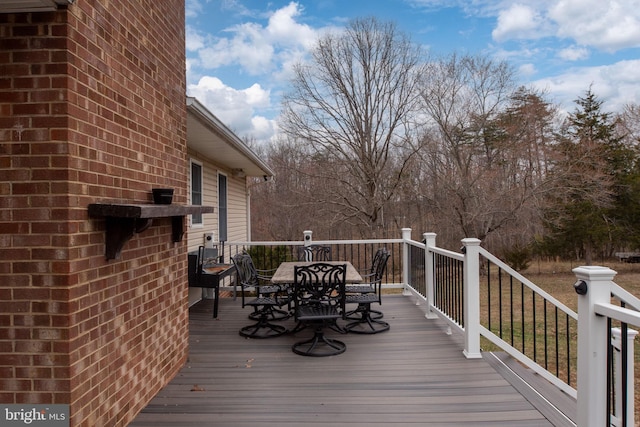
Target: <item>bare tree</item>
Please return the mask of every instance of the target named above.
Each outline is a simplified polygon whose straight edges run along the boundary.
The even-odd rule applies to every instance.
[[[261,179],[257,179],[250,184],[251,198],[251,213],[253,238],[259,240],[298,240],[306,228],[323,233],[314,213],[318,211],[318,205],[309,196],[313,191],[314,182],[303,172],[305,168],[315,167],[314,163],[309,161],[309,150],[284,138],[267,145],[254,148],[267,162],[276,174],[272,181],[265,182]]]
[[[317,42],[310,62],[296,64],[291,89],[284,99],[281,127],[291,139],[308,144],[313,153],[313,160],[322,167],[307,171],[323,184],[316,189],[314,196],[333,218],[334,223],[347,223],[361,228],[369,234],[375,233],[381,219],[381,209],[395,194],[402,180],[407,163],[416,152],[414,133],[416,128],[414,121],[419,99],[418,78],[422,70],[422,51],[390,23],[383,23],[374,18],[353,20],[343,33],[326,35]]]
[[[640,145],[640,105],[636,104],[627,104],[616,119],[617,133],[622,136],[627,140],[627,144],[635,146]]]
[[[425,195],[432,207],[438,211],[441,219],[450,221],[449,228],[455,227],[463,237],[476,237],[483,240],[494,233],[524,218],[530,220],[533,210],[547,190],[544,171],[550,151],[551,127],[555,111],[539,94],[515,87],[513,69],[504,62],[496,62],[481,56],[453,56],[431,63],[423,81],[422,97],[425,112],[432,127],[426,137],[430,146],[425,152],[425,163],[430,170],[431,192]]]

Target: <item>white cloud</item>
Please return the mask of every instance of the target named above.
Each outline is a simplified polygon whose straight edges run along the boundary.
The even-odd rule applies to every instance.
[[[205,37],[198,33],[196,29],[188,25],[187,25],[185,29],[185,47],[187,51],[196,51],[205,47]]]
[[[187,68],[188,82],[196,82],[188,85],[188,93],[197,98],[237,134],[263,140],[269,139],[276,133],[275,120],[267,118],[277,109],[272,106],[271,96],[277,97],[281,90],[277,85],[290,77],[293,64],[303,60],[322,32],[326,31],[328,27],[316,29],[300,22],[304,10],[300,3],[292,1],[286,5],[262,15],[264,20],[255,19],[256,13],[251,12],[235,0],[223,0],[221,7],[240,16],[254,16],[240,24],[229,27],[216,36],[196,31],[193,27],[186,26]],[[272,90],[265,90],[264,86],[256,84],[244,89],[238,90],[225,85],[217,76],[226,75],[225,79],[232,79],[232,75],[253,76],[272,85]],[[194,10],[198,4],[195,0],[188,0]]]
[[[624,48],[640,46],[640,2],[636,0],[559,0],[549,10],[549,16],[558,26],[557,36],[575,40],[579,45],[592,46],[605,51],[616,51]]]
[[[194,61],[189,59],[186,59],[185,64],[186,68],[186,72],[187,76],[191,76],[191,72],[194,66]]]
[[[221,10],[226,13],[230,12],[239,15],[251,15],[250,10],[246,7],[238,0],[221,0],[220,5]],[[206,0],[209,1],[211,0]]]
[[[543,18],[534,8],[518,3],[512,5],[507,9],[500,11],[498,15],[496,28],[492,32],[493,39],[499,42],[505,41],[511,39],[532,39],[540,37],[544,35],[543,28],[545,25]]]
[[[189,18],[196,17],[202,12],[203,8],[202,4],[197,0],[187,0],[185,3],[185,14],[186,18]]]
[[[187,26],[187,50],[197,53],[200,66],[212,70],[220,67],[237,65],[244,72],[250,75],[268,74],[275,71],[280,72],[283,63],[288,63],[287,59],[293,57],[299,57],[306,52],[316,42],[318,32],[307,25],[298,23],[295,18],[302,14],[302,8],[297,2],[291,2],[286,6],[276,10],[269,15],[268,22],[264,25],[254,22],[247,22],[225,29],[229,37],[211,37],[207,39]]]
[[[256,83],[247,89],[240,91],[245,95],[247,103],[253,107],[259,107],[264,108],[269,106],[270,101],[269,96],[269,92],[262,89],[259,84]]]
[[[524,64],[519,67],[519,72],[521,75],[526,77],[531,76],[537,73],[537,70],[534,64],[530,63],[526,63],[528,64]]]
[[[612,52],[626,48],[640,47],[640,0],[521,0],[516,3],[502,0],[477,0],[466,5],[458,4],[468,12],[484,16],[494,16],[498,18],[492,34],[495,41],[502,42],[517,39],[525,39],[532,40],[544,37],[556,37],[569,40],[578,45],[596,48],[603,51]]]
[[[555,101],[566,111],[573,111],[575,107],[574,100],[583,95],[591,87],[594,94],[604,102],[603,106],[606,111],[616,112],[621,110],[624,105],[628,103],[640,104],[640,60],[627,60],[604,66],[574,68],[562,74],[533,82],[540,89],[547,90],[556,97]]]
[[[537,39],[550,36],[564,38],[578,45],[596,48],[603,51],[612,52],[627,48],[640,47],[640,0],[461,0],[404,0],[410,5],[428,10],[458,7],[468,15],[488,18],[493,17],[497,18],[496,25],[492,33],[495,41],[502,42],[515,39]]]
[[[568,61],[575,61],[587,59],[589,56],[589,50],[583,47],[572,46],[571,47],[565,48],[558,51],[557,56],[562,59]]]
[[[522,47],[517,50],[511,50],[501,49],[494,46],[491,46],[493,53],[493,57],[503,60],[516,62],[516,61],[525,59],[528,61],[532,61],[536,58],[547,53],[544,49],[533,47]]]
[[[287,6],[276,11],[270,16],[268,24],[265,31],[273,42],[286,46],[300,46],[308,49],[315,43],[317,35],[316,31],[307,25],[297,23],[294,18],[298,16],[302,13],[302,8],[298,3],[292,2]]]
[[[197,83],[188,85],[187,89],[188,95],[196,98],[201,102],[217,117],[240,137],[251,137],[261,140],[269,139],[273,134],[275,129],[273,121],[256,114],[256,108],[268,108],[270,104],[270,92],[263,89],[257,83],[246,89],[237,90],[226,85],[218,78],[209,76],[204,76]]]
[[[252,136],[258,141],[267,141],[273,138],[276,132],[275,120],[270,120],[264,117],[260,116],[254,116],[252,119],[252,125],[253,129]]]
[[[257,24],[247,23],[237,26],[233,29],[234,35],[232,38],[220,38],[206,43],[206,47],[201,48],[198,52],[199,59],[202,67],[210,69],[236,64],[252,75],[261,74],[270,70],[273,65],[274,48],[263,35],[262,28]]]

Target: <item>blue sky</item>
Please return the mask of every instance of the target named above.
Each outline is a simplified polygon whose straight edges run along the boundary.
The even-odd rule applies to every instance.
[[[550,101],[571,112],[576,104],[572,102],[589,88],[602,100],[607,111],[617,112],[627,103],[640,104],[640,0],[296,0],[186,0],[187,94],[197,98],[238,135],[260,141],[267,141],[276,136],[281,94],[286,91],[292,63],[304,60],[316,39],[328,31],[340,31],[351,18],[374,16],[383,21],[392,21],[416,43],[422,45],[435,56],[456,53],[482,54],[498,60],[506,60],[517,70],[520,83],[548,91]]]

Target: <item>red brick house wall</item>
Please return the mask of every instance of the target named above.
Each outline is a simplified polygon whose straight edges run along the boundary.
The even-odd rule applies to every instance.
[[[186,362],[188,332],[186,242],[172,243],[170,219],[155,219],[152,227],[128,240],[118,260],[105,259],[105,221],[88,217],[87,205],[100,202],[149,203],[151,187],[175,187],[174,203],[186,203],[187,189],[184,28],[184,2],[180,0],[77,0],[65,10],[53,12],[0,14],[0,403],[70,403],[71,426],[125,426]]]

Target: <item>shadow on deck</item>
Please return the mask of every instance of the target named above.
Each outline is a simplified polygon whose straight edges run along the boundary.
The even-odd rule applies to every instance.
[[[563,397],[550,394],[547,400],[526,385],[514,372],[518,372],[518,367],[488,353],[483,359],[468,360],[463,356],[460,336],[446,334],[442,321],[425,319],[420,307],[412,303],[412,299],[398,295],[384,296],[382,308],[391,327],[390,331],[374,335],[340,335],[348,350],[342,355],[324,358],[311,358],[295,355],[290,348],[294,342],[307,337],[310,331],[264,340],[249,340],[238,335],[238,330],[251,322],[247,319],[250,309],[241,309],[239,300],[221,298],[219,319],[211,319],[211,301],[201,302],[190,309],[190,360],[177,375],[149,404],[129,426],[135,427],[190,426],[266,427],[311,425],[320,426],[474,426],[573,426],[570,420],[550,407],[549,402]]]

